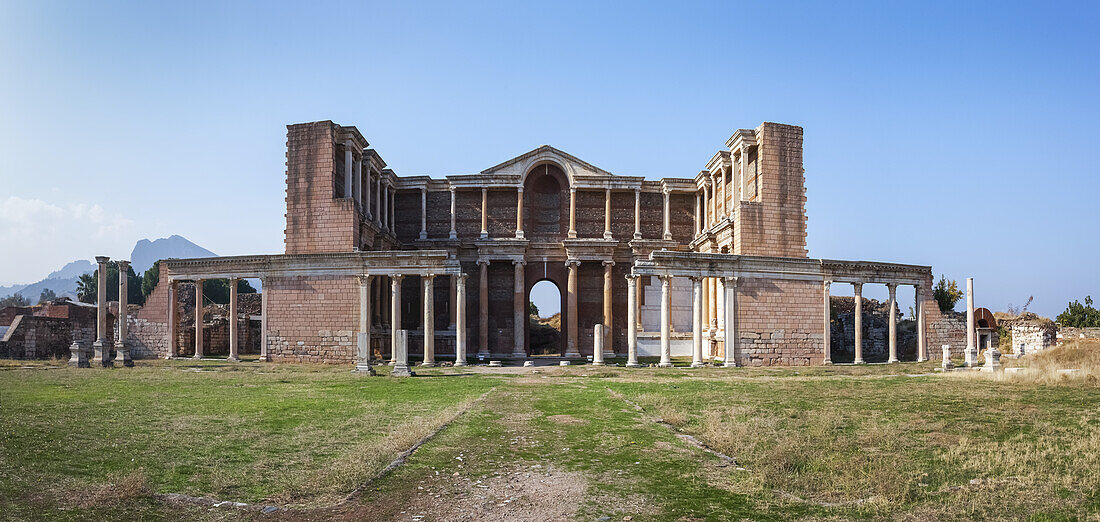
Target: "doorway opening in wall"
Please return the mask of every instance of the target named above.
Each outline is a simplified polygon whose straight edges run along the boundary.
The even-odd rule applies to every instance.
[[[528,302],[528,314],[529,354],[533,356],[545,355],[550,356],[559,356],[564,355],[564,348],[562,334],[562,293],[554,282],[545,279],[535,283],[530,290]]]

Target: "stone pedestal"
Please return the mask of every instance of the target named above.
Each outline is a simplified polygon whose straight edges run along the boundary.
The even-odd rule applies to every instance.
[[[985,353],[985,363],[981,370],[981,371],[992,372],[998,371],[1002,369],[1000,360],[1001,354],[996,348],[988,348]]]
[[[113,367],[113,362],[110,355],[110,351],[114,343],[101,339],[94,342],[93,345],[93,357],[91,362],[98,366],[108,368]]]
[[[89,355],[89,350],[79,341],[74,341],[70,346],[71,357],[69,361],[69,366],[80,368],[90,368]]]
[[[114,347],[116,351],[116,359],[121,360],[124,367],[133,367],[134,363],[132,359],[127,341],[119,341],[115,343]]]
[[[964,357],[965,359],[964,366],[971,368],[977,366],[977,349],[972,347],[968,346],[964,352]]]
[[[401,377],[409,377],[415,375],[410,369],[408,363],[408,331],[403,329],[394,331],[395,339],[394,348],[395,346],[395,355],[394,365],[390,376]]]
[[[365,332],[359,332],[357,335],[357,363],[354,372],[361,375],[368,376],[374,376],[375,372],[370,364],[369,334]]]
[[[600,324],[596,324],[594,328],[593,341],[594,339],[592,366],[604,366],[604,355],[603,353],[605,337],[604,332],[604,325]]]
[[[941,366],[944,371],[951,371],[954,367],[951,358],[950,345],[944,344],[942,347],[942,357]]]

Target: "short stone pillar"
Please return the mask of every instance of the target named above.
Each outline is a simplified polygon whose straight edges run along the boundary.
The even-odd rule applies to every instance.
[[[70,346],[71,357],[69,361],[69,366],[80,368],[90,368],[89,355],[89,351],[81,341],[75,340]]]
[[[990,372],[1000,371],[1002,368],[1000,360],[1001,354],[996,348],[992,347],[985,351],[985,364],[981,367],[981,371]]]
[[[949,371],[954,368],[953,364],[951,360],[951,356],[950,345],[944,344],[942,347],[942,357],[941,366],[944,371]]]
[[[604,332],[605,328],[603,324],[596,324],[594,328],[593,341],[594,339],[592,366],[601,366],[605,365],[603,352],[605,336]]]
[[[964,351],[964,357],[965,359],[964,366],[972,368],[978,365],[977,358],[977,348],[968,346]]]
[[[403,377],[409,377],[415,375],[410,369],[408,363],[408,330],[402,329],[398,330],[394,329],[395,340],[394,347],[395,351],[394,356],[394,365],[390,376]]]
[[[356,367],[353,371],[358,374],[365,376],[372,376],[377,375],[370,364],[369,332],[359,332],[357,335],[357,362]]]

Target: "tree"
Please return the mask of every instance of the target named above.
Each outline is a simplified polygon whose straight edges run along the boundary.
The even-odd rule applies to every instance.
[[[228,304],[229,300],[229,279],[213,279],[211,280],[205,280],[203,286],[203,296],[205,300],[219,304]],[[256,293],[256,289],[246,280],[240,279],[237,286],[238,293]]]
[[[56,293],[48,288],[44,288],[41,293],[39,299],[38,304],[42,304],[53,300],[57,298]]]
[[[933,297],[937,302],[941,312],[947,312],[953,310],[958,301],[963,297],[963,293],[959,289],[955,280],[947,280],[945,275],[941,274],[941,277],[933,289]]]
[[[528,315],[536,317],[540,317],[539,314],[539,310],[536,304],[530,301],[529,300],[528,305]]]
[[[30,304],[29,300],[19,294],[14,294],[7,297],[0,299],[0,308],[3,308],[11,306],[24,307],[29,306]]]
[[[160,261],[158,259],[149,269],[145,271],[142,278],[141,289],[143,296],[147,297],[156,287],[159,283],[159,265]]]
[[[97,302],[99,270],[98,269],[91,274],[84,274],[77,280],[77,296],[80,301],[93,304]],[[132,266],[128,266],[127,278],[128,292],[128,303],[140,305],[144,304],[146,298],[142,292],[142,280],[135,273]],[[118,300],[119,272],[117,263],[112,261],[106,264],[107,301]]]
[[[1056,321],[1061,325],[1067,327],[1079,328],[1100,327],[1100,311],[1093,307],[1093,301],[1091,296],[1086,296],[1083,304],[1075,300],[1067,305],[1067,309],[1056,317]]]

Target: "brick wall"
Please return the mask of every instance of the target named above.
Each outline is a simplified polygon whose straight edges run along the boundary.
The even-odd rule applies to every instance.
[[[30,315],[19,315],[12,321],[6,334],[0,342],[0,357],[19,359],[69,358],[70,354],[69,348],[75,338],[83,340],[88,348],[95,339],[95,324],[61,318],[42,317]]]
[[[753,278],[743,278],[739,282],[738,292],[740,345],[746,365],[800,365],[821,364],[823,360],[823,343],[824,335],[821,329],[823,311],[821,283],[817,281],[788,281]]]
[[[329,121],[324,121],[288,126],[287,143],[287,174],[285,247],[288,254],[319,252],[348,252],[358,245],[359,232],[357,212],[352,199],[337,199],[337,179],[341,184],[343,176],[337,176],[337,169],[342,169],[343,158],[337,159],[337,154],[342,155],[342,146],[336,143],[338,126]]]
[[[264,291],[268,293],[268,352],[272,359],[303,362],[347,363],[354,361],[356,352],[355,332],[358,328],[359,304],[357,279],[352,277],[305,277],[275,278],[267,279]]]
[[[765,122],[756,131],[758,145],[755,155],[750,154],[746,172],[746,202],[741,202],[735,210],[735,228],[733,238],[733,254],[762,255],[807,258],[806,240],[805,187],[802,151],[803,133],[802,127]]]

